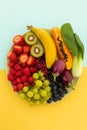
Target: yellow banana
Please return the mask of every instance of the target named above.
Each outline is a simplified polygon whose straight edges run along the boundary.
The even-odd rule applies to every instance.
[[[27,28],[33,32],[35,33],[38,38],[42,43],[45,49],[45,54],[46,66],[49,70],[51,68],[54,63],[56,59],[57,54],[56,47],[54,41],[48,31],[44,29],[38,28],[36,28],[32,26],[28,26]]]

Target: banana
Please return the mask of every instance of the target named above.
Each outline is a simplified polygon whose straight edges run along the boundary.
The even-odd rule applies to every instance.
[[[32,26],[27,26],[27,30],[28,29],[35,33],[38,38],[42,43],[45,49],[45,54],[46,66],[49,70],[51,68],[54,63],[56,59],[57,55],[56,47],[54,41],[48,31],[44,29],[40,28],[36,28]]]

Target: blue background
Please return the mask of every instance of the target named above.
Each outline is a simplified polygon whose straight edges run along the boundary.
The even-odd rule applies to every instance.
[[[84,44],[85,48],[85,58],[83,64],[85,66],[87,66],[87,50],[87,44],[86,46],[87,38],[87,0],[71,0],[73,1],[67,0],[51,0],[42,0],[44,1],[38,0],[13,0],[15,1],[9,0],[2,0],[4,1],[0,2],[0,69],[5,69],[6,60],[6,56],[10,47],[12,43],[12,38],[17,34],[22,34],[26,32],[26,25],[33,25],[37,27],[53,28],[51,27],[56,26],[62,27],[61,26],[62,24],[66,22],[70,22],[72,25],[74,30],[80,37]]]

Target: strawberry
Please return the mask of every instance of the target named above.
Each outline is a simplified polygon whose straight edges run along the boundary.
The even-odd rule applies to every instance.
[[[13,43],[16,45],[24,45],[25,43],[24,44],[24,39],[22,35],[16,35],[13,39]]]
[[[20,62],[23,63],[27,63],[28,59],[28,55],[26,54],[21,54],[19,58]]]
[[[30,69],[27,67],[23,69],[24,74],[30,76],[31,74],[30,73]]]
[[[28,79],[28,81],[30,84],[34,82],[34,79],[31,75]]]
[[[31,66],[34,65],[35,61],[35,58],[33,56],[29,56],[27,63],[27,65]]]
[[[9,60],[14,61],[12,62],[17,62],[17,56],[15,52],[11,51],[9,51],[8,56],[7,56]]]
[[[17,86],[18,90],[22,90],[23,89],[23,85],[24,84],[21,83],[17,84]]]
[[[14,75],[16,74],[16,70],[12,68],[11,67],[10,72],[13,76]]]
[[[17,54],[21,54],[22,52],[22,46],[18,45],[14,45],[13,48],[13,49]]]
[[[30,51],[30,46],[25,45],[24,47],[23,45],[23,53],[27,53],[27,55]]]

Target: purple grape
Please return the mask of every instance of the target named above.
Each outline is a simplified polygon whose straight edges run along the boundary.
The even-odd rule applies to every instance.
[[[70,71],[66,70],[65,69],[61,75],[61,79],[63,83],[63,84],[67,86],[68,84],[72,82],[73,78],[73,77]]]
[[[52,68],[52,72],[55,73],[57,73],[59,75],[64,71],[65,67],[65,62],[63,60],[59,60],[55,62]]]

